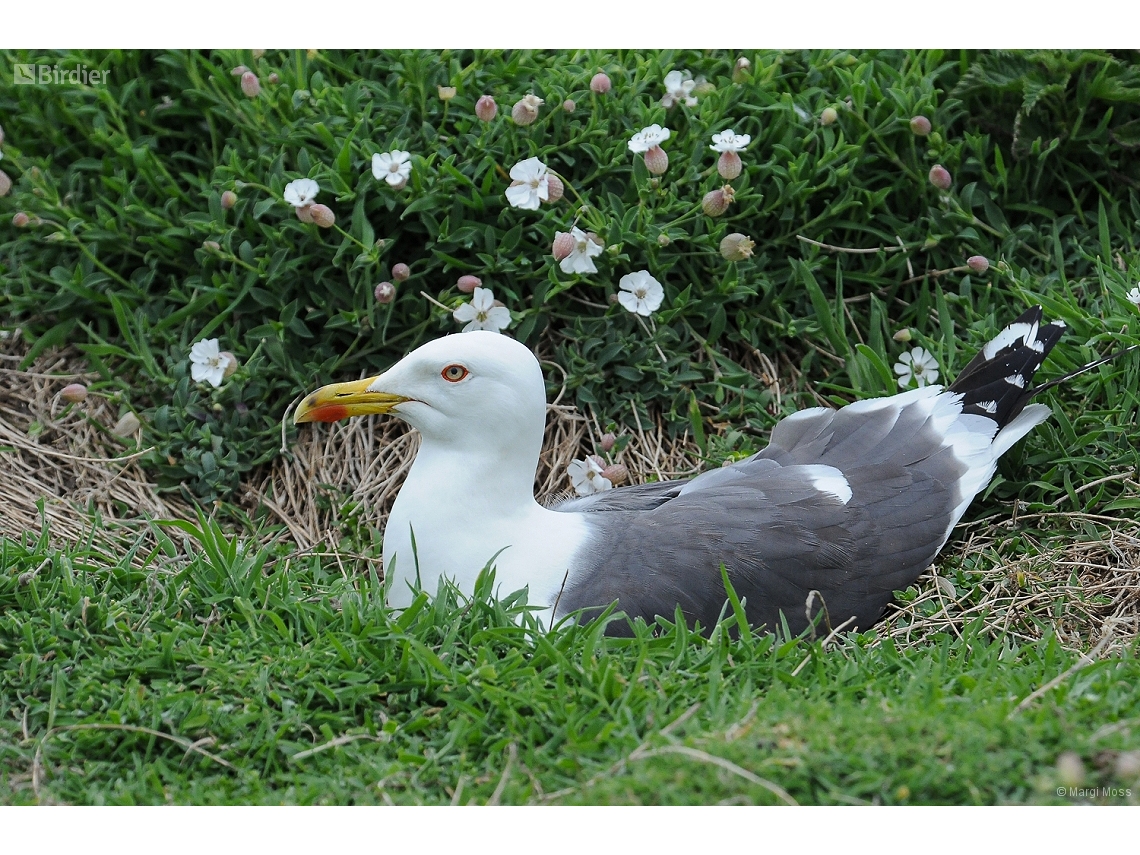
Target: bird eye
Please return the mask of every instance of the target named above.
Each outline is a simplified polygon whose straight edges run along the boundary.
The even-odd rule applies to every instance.
[[[465,367],[459,364],[452,364],[445,367],[440,375],[446,380],[454,383],[463,380],[469,373]]]

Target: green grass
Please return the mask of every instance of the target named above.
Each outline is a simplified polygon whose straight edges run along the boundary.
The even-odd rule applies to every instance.
[[[629,640],[605,639],[601,623],[536,633],[517,623],[520,604],[489,600],[490,578],[472,600],[460,602],[451,590],[395,616],[385,609],[375,573],[347,578],[323,560],[243,548],[209,523],[182,546],[158,534],[159,550],[132,564],[133,551],[112,567],[94,552],[53,550],[46,537],[2,544],[0,557],[0,802],[155,803],[449,803],[462,780],[461,802],[521,802],[686,804],[736,800],[767,805],[788,797],[802,803],[1072,803],[1056,796],[1058,754],[1078,752],[1089,771],[1084,786],[1134,787],[1113,772],[1115,753],[1136,748],[1140,722],[1140,666],[1132,648],[1078,670],[1020,710],[1018,703],[1080,661],[1051,637],[1020,645],[974,624],[903,648],[871,632],[824,651],[818,642],[736,633],[731,616],[707,638],[664,621]],[[1132,797],[1098,799],[1106,803],[1136,803],[1140,790]],[[725,770],[709,757],[735,764],[743,773]],[[29,775],[40,764],[37,794]]]
[[[398,615],[384,609],[376,539],[366,520],[342,532],[344,561],[265,545],[277,531],[231,504],[243,478],[280,453],[280,420],[290,399],[321,382],[382,370],[413,345],[458,327],[420,294],[457,306],[456,276],[476,272],[512,310],[511,334],[554,355],[549,386],[620,432],[658,412],[675,435],[690,431],[709,467],[761,447],[774,420],[825,395],[837,404],[898,390],[890,367],[907,346],[928,347],[947,379],[1004,323],[1037,301],[1070,327],[1040,374],[1043,381],[1140,339],[1140,316],[1125,294],[1140,281],[1140,57],[1134,52],[750,51],[751,73],[733,79],[734,53],[680,51],[295,53],[0,53],[0,82],[18,61],[114,68],[107,87],[0,86],[10,196],[0,198],[0,329],[22,331],[25,366],[57,345],[74,344],[99,376],[90,389],[143,418],[143,465],[162,488],[207,503],[216,521],[146,526],[126,545],[117,529],[93,518],[90,544],[63,545],[48,531],[0,535],[0,802],[151,803],[449,803],[462,782],[461,802],[673,803],[726,801],[825,803],[1070,803],[1056,759],[1068,750],[1082,757],[1086,785],[1133,788],[1095,801],[1135,803],[1138,782],[1119,779],[1117,755],[1140,748],[1140,677],[1135,639],[1089,665],[1057,641],[1048,611],[1025,613],[1036,642],[994,633],[983,618],[897,647],[883,631],[821,644],[736,632],[731,615],[707,636],[664,622],[630,640],[604,639],[600,623],[541,634],[518,624],[519,603],[445,593]],[[1106,532],[1033,516],[1058,509],[1130,518],[1140,499],[1124,478],[1140,469],[1140,360],[1135,353],[1043,395],[1055,416],[1004,458],[993,486],[966,517],[1019,513],[1031,521],[998,533],[1026,557]],[[533,154],[566,177],[570,201],[532,213],[508,208],[502,171]],[[753,135],[733,207],[719,219],[698,213],[702,194],[719,185],[708,135],[729,127]],[[589,206],[581,221],[607,241],[596,277],[566,277],[549,256],[553,235],[573,223],[580,200]],[[646,326],[609,301],[622,274],[647,267],[665,286],[663,307]],[[297,221],[279,197],[286,181],[315,177],[339,227],[325,232]],[[220,389],[189,380],[188,348],[209,335],[243,363]],[[654,121],[672,127],[667,180],[657,183],[625,146],[630,133]],[[985,600],[981,572],[1004,559],[991,550],[946,558],[939,568],[972,603]],[[714,84],[695,108],[661,108],[665,72],[685,68]],[[414,152],[408,189],[394,193],[370,176],[370,156],[397,146]],[[786,389],[778,403],[746,366],[755,350],[779,360]],[[397,261],[413,269],[393,304],[378,305],[371,291]],[[533,127],[510,124],[510,104],[532,89],[548,101]],[[731,231],[757,240],[753,258],[728,263],[716,249]],[[241,62],[258,70],[263,94],[245,99],[228,70]],[[485,91],[499,100],[497,122],[477,123],[472,104]],[[938,193],[925,177],[935,162],[950,168],[954,187]],[[591,95],[587,82],[600,66],[615,80],[609,96]],[[976,253],[992,260],[985,276],[960,269]],[[908,120],[923,113],[936,132],[916,138]],[[1065,679],[1019,710],[1019,703],[1062,674]],[[460,90],[447,105],[434,96],[441,83]],[[836,246],[878,252],[829,252],[796,236]],[[839,108],[834,125],[817,121],[825,106]],[[232,211],[220,207],[223,190],[239,194]]]

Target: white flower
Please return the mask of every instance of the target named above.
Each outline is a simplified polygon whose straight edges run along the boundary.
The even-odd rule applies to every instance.
[[[1140,307],[1140,284],[1130,290],[1127,295],[1127,299],[1132,303],[1138,307]]]
[[[579,496],[585,496],[611,489],[613,485],[611,481],[602,475],[603,470],[593,458],[587,458],[583,460],[574,460],[569,465],[567,471],[574,489]]]
[[[670,137],[670,130],[659,125],[653,124],[634,134],[628,143],[629,150],[635,153],[645,153]]]
[[[570,235],[574,243],[569,255],[560,262],[560,268],[565,273],[596,273],[597,269],[592,259],[603,251],[603,246],[591,239],[580,229],[575,227],[571,230]]]
[[[412,170],[409,151],[394,150],[386,153],[377,153],[373,155],[372,164],[373,175],[378,180],[383,180],[393,187],[400,189],[406,184]]]
[[[697,99],[692,93],[696,84],[687,71],[683,72],[674,70],[668,73],[665,78],[664,83],[667,92],[661,101],[663,107],[670,108],[680,101],[691,107],[697,105]]]
[[[750,143],[751,139],[750,135],[736,135],[733,129],[729,129],[721,133],[712,135],[713,145],[709,146],[711,150],[719,152],[739,152],[744,150]]]
[[[466,324],[462,331],[486,330],[498,332],[507,327],[512,322],[508,308],[494,305],[494,296],[491,289],[475,287],[471,302],[460,305],[453,313],[454,320]]]
[[[533,157],[513,165],[509,175],[514,181],[506,191],[507,200],[513,207],[529,210],[538,210],[540,202],[549,200],[549,185],[546,165],[537,158]]]
[[[320,191],[319,185],[315,180],[307,178],[293,180],[284,188],[283,195],[285,201],[296,208],[303,208],[311,205]]]
[[[201,340],[193,345],[190,352],[191,370],[192,379],[196,382],[207,381],[215,387],[220,387],[225,377],[225,371],[230,357],[220,352],[218,340],[214,338]]]
[[[621,305],[629,311],[647,317],[661,306],[664,294],[661,284],[646,271],[644,270],[628,274],[619,280],[619,286],[623,293],[618,294],[618,299]]]
[[[909,352],[905,352],[899,357],[900,361],[893,366],[896,374],[900,375],[898,382],[901,388],[907,388],[913,377],[919,388],[937,381],[939,375],[938,364],[933,355],[921,347],[917,347]]]

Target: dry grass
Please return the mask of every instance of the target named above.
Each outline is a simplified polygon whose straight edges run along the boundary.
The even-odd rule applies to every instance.
[[[947,550],[943,567],[977,558],[969,588],[961,592],[934,567],[917,583],[918,597],[895,608],[884,627],[899,643],[911,644],[935,632],[960,633],[963,624],[981,617],[994,630],[1029,642],[1051,626],[1064,646],[1085,650],[1111,633],[1108,649],[1140,636],[1140,522],[1124,518],[1060,512],[1020,520],[999,516],[965,525]],[[16,539],[47,524],[52,541],[86,544],[110,556],[123,554],[127,545],[149,537],[148,517],[193,517],[193,508],[178,500],[159,495],[127,445],[108,432],[121,413],[114,402],[92,394],[81,406],[62,407],[57,393],[66,383],[93,378],[78,355],[68,350],[41,355],[26,372],[18,369],[24,347],[13,340],[0,341],[0,455],[6,478],[0,497],[0,534]],[[243,495],[250,511],[260,506],[287,528],[288,537],[301,550],[336,549],[344,534],[340,514],[346,498],[359,505],[367,520],[381,526],[419,446],[418,436],[397,420],[361,419],[303,430],[288,454],[251,475]],[[571,460],[593,451],[603,430],[597,419],[558,402],[551,404],[536,485],[537,496],[554,497],[566,492],[566,467]],[[687,436],[671,439],[660,420],[641,428],[617,460],[628,467],[634,484],[654,478],[689,477],[699,471],[699,455]],[[1026,554],[1024,529],[1027,522],[1045,530],[1073,532]],[[775,365],[761,354],[756,354],[754,372],[779,397]],[[1131,495],[1140,495],[1140,484],[1126,482]]]

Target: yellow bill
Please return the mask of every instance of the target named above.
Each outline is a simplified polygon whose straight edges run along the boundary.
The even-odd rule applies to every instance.
[[[294,424],[310,422],[332,422],[354,416],[389,413],[394,406],[411,399],[399,395],[367,389],[377,378],[373,377],[360,380],[325,386],[308,395],[297,408],[294,418]]]

